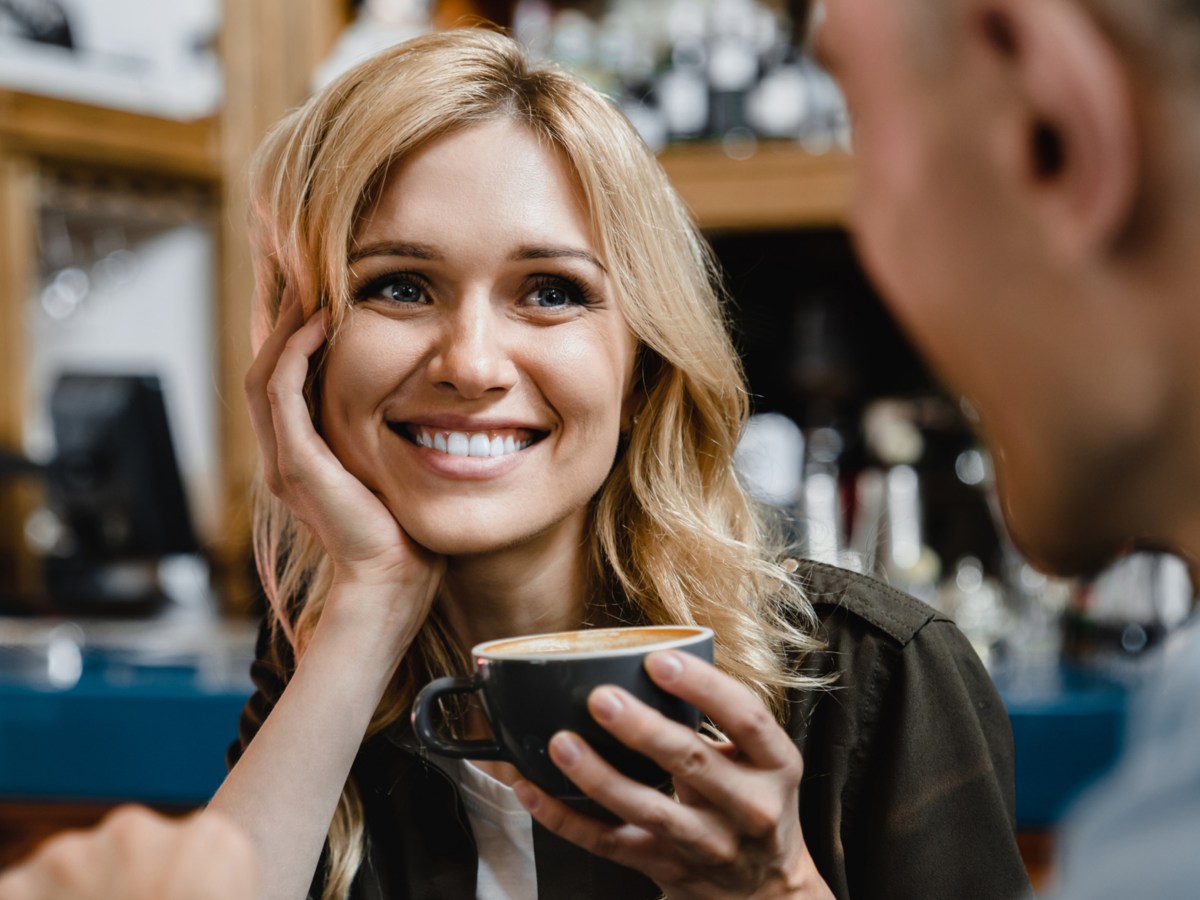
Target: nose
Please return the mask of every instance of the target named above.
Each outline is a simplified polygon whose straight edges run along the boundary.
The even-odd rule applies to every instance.
[[[429,378],[441,389],[454,391],[467,399],[478,399],[492,392],[510,390],[516,381],[516,367],[507,343],[502,312],[494,308],[487,296],[465,297],[447,314],[429,368]]]

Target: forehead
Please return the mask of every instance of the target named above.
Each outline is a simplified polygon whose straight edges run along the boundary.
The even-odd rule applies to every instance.
[[[503,118],[457,130],[435,140],[391,166],[371,207],[363,218],[356,240],[367,241],[399,226],[445,235],[447,239],[476,237],[490,233],[495,237],[518,230],[526,238],[534,236],[592,242],[583,192],[566,157],[558,147],[522,125]]]

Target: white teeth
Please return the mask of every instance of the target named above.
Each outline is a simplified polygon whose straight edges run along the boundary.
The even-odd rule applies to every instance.
[[[479,432],[475,433],[432,431],[422,428],[415,431],[413,439],[418,446],[431,449],[457,457],[498,458],[523,450],[531,444],[530,440],[518,440],[511,434],[503,436]]]
[[[491,442],[486,434],[477,433],[470,436],[469,444],[469,454],[473,457],[486,457],[490,455],[490,450]]]

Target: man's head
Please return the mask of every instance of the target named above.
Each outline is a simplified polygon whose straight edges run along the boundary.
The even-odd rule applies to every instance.
[[[1192,302],[1200,276],[1200,107],[1200,3],[1195,0],[826,0],[816,38],[818,51],[841,83],[853,115],[859,183],[853,223],[863,259],[899,319],[951,389],[970,401],[995,458],[1003,508],[1016,541],[1033,560],[1064,573],[1096,568],[1131,540],[1172,546],[1183,553],[1199,548],[1200,505],[1188,496],[1199,481],[1200,399],[1200,368],[1191,359],[1200,342],[1200,302]]]

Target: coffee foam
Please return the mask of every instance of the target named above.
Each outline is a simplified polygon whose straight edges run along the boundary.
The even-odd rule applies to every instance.
[[[614,650],[622,651],[678,641],[699,636],[699,630],[692,627],[664,627],[592,629],[512,639],[489,643],[477,649],[484,655],[522,656],[548,656],[575,653],[601,653]]]

